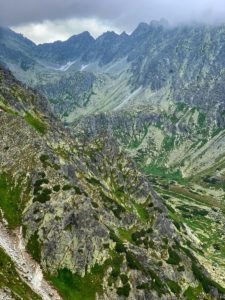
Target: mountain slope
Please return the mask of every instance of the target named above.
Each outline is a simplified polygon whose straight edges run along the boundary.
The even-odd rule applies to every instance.
[[[35,50],[36,52],[37,57],[41,59],[50,63],[50,62],[54,64],[64,64],[68,62],[69,61],[73,61],[77,59],[82,56],[82,54],[88,50],[94,42],[94,38],[87,32],[84,32],[81,34],[73,36],[66,41],[64,42],[58,41],[53,43],[38,45]]]
[[[224,222],[225,177],[224,116],[224,26],[182,26],[173,28],[161,23],[142,24],[130,35],[108,32],[95,40],[87,33],[73,37],[65,42],[36,46],[29,43],[20,36],[13,37],[17,42],[11,43],[11,32],[4,42],[7,48],[19,54],[16,59],[9,58],[3,53],[1,59],[25,84],[35,87],[49,98],[52,107],[60,118],[71,128],[66,129],[54,115],[46,99],[16,81],[10,73],[1,69],[0,80],[1,135],[4,150],[1,155],[0,195],[3,199],[0,206],[10,229],[23,225],[25,242],[29,251],[41,265],[47,279],[51,281],[65,299],[123,299],[224,299]],[[34,59],[34,65],[25,70],[18,64],[24,56]],[[85,288],[91,282],[90,290]]]
[[[184,225],[188,231],[188,235],[203,252],[197,257],[206,264],[209,272],[224,285],[224,235],[223,231],[224,225],[225,198],[224,181],[224,157],[225,153],[224,140],[224,129],[211,122],[210,118],[198,109],[179,104],[171,106],[169,110],[160,111],[155,107],[147,107],[134,111],[122,111],[109,114],[98,114],[86,117],[76,122],[73,127],[77,137],[85,140],[87,136],[96,138],[100,135],[113,136],[121,146],[137,163],[137,167],[151,179],[155,189],[162,198],[169,211],[170,217],[180,230]]]
[[[145,298],[179,299],[193,293],[199,297],[223,299],[224,289],[215,282],[201,265],[195,253],[187,244],[168,217],[168,212],[161,200],[153,190],[148,180],[136,170],[134,163],[120,151],[113,137],[102,135],[75,142],[70,132],[66,131],[54,116],[46,103],[46,99],[22,86],[12,78],[11,74],[1,69],[0,77],[1,93],[1,138],[3,142],[1,156],[1,180],[0,191],[2,195],[1,208],[2,216],[7,222],[10,229],[22,226],[26,248],[41,265],[47,278],[55,285],[64,299],[95,299],[97,294],[99,299],[110,298],[117,299],[126,297],[130,299]],[[17,218],[13,218],[15,211],[17,211]],[[89,289],[85,288],[88,281]]]
[[[171,27],[163,23],[152,22],[151,24],[142,23],[132,34],[128,35],[124,33],[120,35],[110,32],[105,33],[95,40],[86,32],[72,37],[64,42],[58,42],[36,46],[22,37],[8,30],[2,30],[4,34],[0,40],[0,44],[6,50],[1,52],[0,60],[6,64],[19,79],[33,87],[38,87],[47,97],[52,98],[53,106],[63,119],[70,122],[86,113],[117,110],[123,108],[127,108],[131,106],[152,105],[164,106],[167,102],[184,102],[189,105],[200,108],[217,118],[217,113],[224,110],[224,58],[225,29],[224,25],[212,26],[200,25]],[[74,91],[68,94],[71,89],[71,83],[79,86],[79,76],[81,86],[84,77],[90,78],[90,72],[95,78],[91,86],[87,85],[87,93],[82,93],[81,110],[74,106],[71,112],[68,108],[67,103],[59,109],[60,103],[69,98],[69,103],[76,102],[80,99],[80,92]],[[69,78],[67,86],[65,81],[58,93],[53,93],[53,87],[63,81],[65,74]],[[15,53],[16,59],[8,57],[11,52]],[[24,59],[29,63],[24,69],[23,65]]]

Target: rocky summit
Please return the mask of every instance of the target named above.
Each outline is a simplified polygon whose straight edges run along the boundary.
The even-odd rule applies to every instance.
[[[0,299],[89,300],[140,300],[171,299],[204,300],[225,299],[225,103],[224,84],[225,26],[199,25],[170,27],[166,22],[141,23],[132,34],[107,32],[96,39],[86,32],[73,36],[66,41],[38,45],[7,28],[0,28],[0,137],[1,141],[0,158]]]

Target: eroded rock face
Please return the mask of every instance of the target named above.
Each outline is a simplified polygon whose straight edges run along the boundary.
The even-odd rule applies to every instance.
[[[41,265],[50,281],[57,287],[66,300],[66,292],[81,298],[100,299],[118,299],[126,297],[130,299],[178,299],[183,296],[189,286],[197,287],[200,283],[201,288],[199,295],[203,297],[212,293],[222,299],[223,289],[209,278],[207,273],[185,244],[174,225],[169,219],[167,210],[152,188],[150,182],[138,172],[133,161],[123,153],[114,138],[110,135],[100,134],[77,138],[62,126],[52,114],[42,109],[46,107],[45,99],[21,86],[11,78],[10,74],[0,70],[0,83],[6,92],[0,94],[0,118],[1,124],[0,137],[4,151],[1,151],[0,160],[1,170],[0,179],[3,187],[4,197],[0,205],[2,211],[1,215],[8,221],[9,227],[14,228],[22,224],[28,250]],[[12,201],[11,205],[17,211],[18,219],[12,219],[12,211],[4,204],[8,199]],[[16,191],[15,197],[10,198],[12,189]],[[203,277],[207,282],[207,287],[200,281]]]

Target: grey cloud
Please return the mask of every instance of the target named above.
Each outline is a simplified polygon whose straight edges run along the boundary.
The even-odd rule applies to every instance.
[[[122,28],[128,31],[132,29],[141,21],[149,21],[153,19],[165,18],[172,22],[204,21],[211,22],[217,22],[225,20],[225,5],[224,0],[94,0],[19,0],[0,0],[0,23],[9,26],[14,26],[31,22],[36,23],[46,20],[50,20],[72,18],[95,18],[109,22],[115,26]]]

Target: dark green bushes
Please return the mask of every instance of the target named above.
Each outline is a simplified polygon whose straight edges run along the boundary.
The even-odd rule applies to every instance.
[[[169,259],[167,261],[168,264],[177,265],[179,265],[180,261],[181,263],[181,258],[179,256],[173,249],[169,248],[168,251],[169,255]]]
[[[91,178],[86,178],[87,181],[91,184],[97,186],[101,185],[100,181],[97,179],[93,177]]]
[[[38,235],[37,230],[30,238],[28,241],[27,245],[27,249],[34,259],[39,263],[41,262],[41,246],[38,240]]]
[[[73,187],[71,186],[73,185],[67,184],[63,186],[62,190],[65,191],[71,190]]]
[[[33,192],[34,196],[33,201],[34,202],[38,201],[36,202],[44,203],[48,201],[50,201],[51,197],[52,196],[50,196],[52,192],[51,189],[47,188],[43,188],[42,185],[44,184],[48,184],[49,182],[50,181],[46,178],[43,178],[43,176],[41,176],[42,178],[36,180],[36,182],[34,184],[34,188]]]
[[[60,190],[60,185],[56,185],[54,186],[53,187],[53,191],[55,192],[59,192]]]
[[[126,258],[128,267],[132,268],[130,269],[142,270],[143,270],[143,269],[141,265],[135,256],[130,252],[126,252]]]
[[[121,274],[120,276],[121,280],[124,285],[128,282],[128,278],[126,274]]]
[[[150,287],[149,283],[143,283],[139,285],[138,284],[137,289],[144,290],[151,288]]]
[[[130,289],[130,284],[128,283],[124,285],[124,286],[117,289],[117,294],[120,296],[129,297],[130,290],[131,288]]]
[[[46,188],[40,191],[42,192],[38,194],[33,198],[33,202],[37,202],[36,201],[41,203],[45,203],[49,201],[50,201],[51,197],[50,194],[51,196],[52,191],[50,189]]]
[[[51,164],[49,162],[49,155],[45,154],[42,154],[40,157],[40,161],[41,161],[44,168],[48,167],[46,166],[51,166]]]

